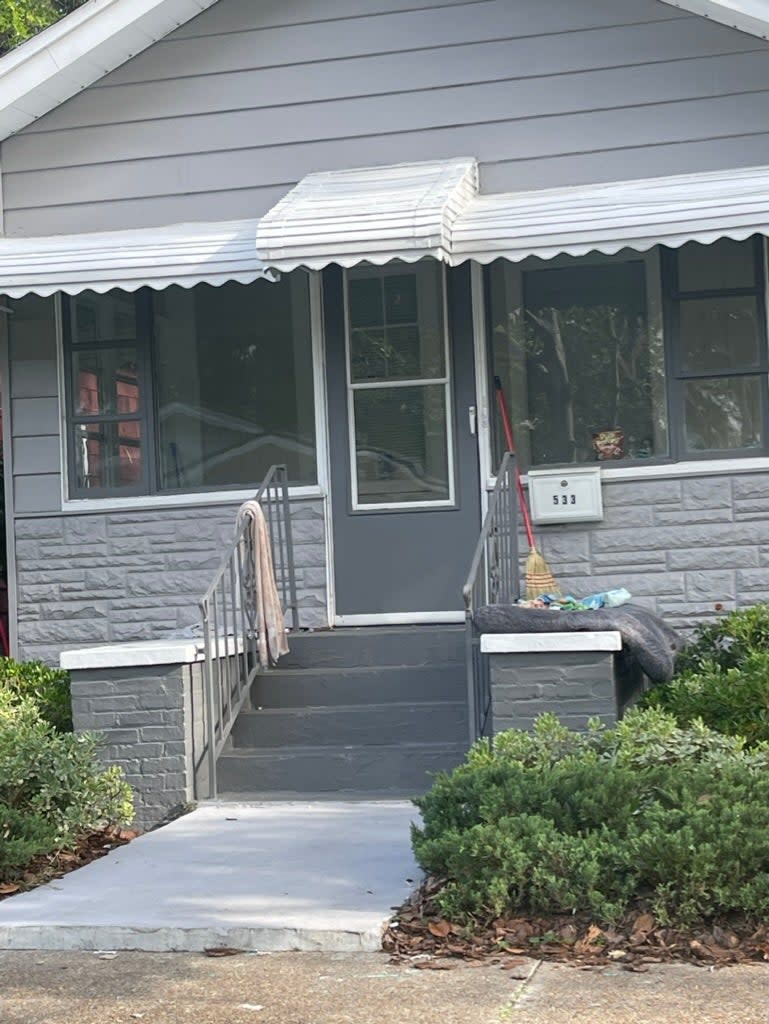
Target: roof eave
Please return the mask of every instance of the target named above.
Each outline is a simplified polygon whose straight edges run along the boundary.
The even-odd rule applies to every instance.
[[[0,140],[14,134],[121,65],[131,58],[214,4],[217,0],[89,0],[82,7],[14,49],[0,60]]]
[[[662,0],[662,2],[700,16],[706,17],[726,26],[760,38],[769,39],[769,0]]]

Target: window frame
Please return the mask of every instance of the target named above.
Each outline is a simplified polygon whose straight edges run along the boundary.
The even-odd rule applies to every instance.
[[[71,308],[75,295],[58,292],[57,312],[61,385],[64,398],[60,414],[63,453],[62,508],[88,510],[175,506],[236,502],[251,498],[261,482],[261,476],[249,484],[196,485],[188,488],[160,488],[160,438],[157,426],[157,391],[153,369],[156,364],[156,347],[153,325],[153,289],[144,287],[128,294],[133,297],[136,316],[136,338],[132,341],[121,339],[79,343],[73,342]],[[121,422],[127,417],[118,415],[83,417],[74,413],[73,352],[93,349],[103,348],[136,347],[140,394],[146,395],[140,416],[131,415],[130,419],[141,423],[143,461],[141,482],[135,486],[116,488],[85,488],[77,486],[76,443],[75,426],[82,422]],[[290,495],[302,498],[323,497],[327,489],[327,445],[322,430],[326,414],[322,367],[324,363],[320,318],[322,295],[318,275],[300,270],[305,276],[304,285],[307,289],[309,355],[312,367],[313,395],[313,421],[316,481],[312,483],[289,482]]]
[[[767,322],[767,308],[765,250],[762,235],[743,240],[743,244],[750,243],[753,253],[754,283],[753,287],[738,287],[697,291],[678,289],[678,249],[660,246],[660,263],[663,301],[663,333],[668,401],[668,430],[672,462],[701,462],[724,459],[736,460],[769,456],[769,326]],[[710,368],[702,371],[685,371],[682,366],[680,342],[680,302],[712,298],[736,298],[755,297],[759,336],[759,365],[744,369],[729,367]],[[763,442],[760,446],[726,449],[691,450],[686,446],[685,431],[684,392],[686,382],[741,377],[759,377]]]
[[[659,329],[663,334],[663,365],[664,394],[660,395],[666,418],[667,453],[646,458],[625,458],[612,462],[558,463],[532,463],[530,469],[544,469],[575,465],[598,465],[606,472],[621,468],[638,472],[647,467],[672,467],[678,460],[672,455],[671,414],[671,402],[668,378],[667,332],[664,323],[664,295],[659,245],[644,252],[626,249],[612,255],[592,252],[582,257],[556,256],[548,261],[533,257],[511,265],[516,275],[514,290],[520,302],[524,302],[524,285],[523,276],[526,271],[569,268],[577,260],[584,266],[599,266],[609,264],[641,262],[645,265],[645,295],[647,310],[647,335]],[[483,287],[485,314],[487,387],[490,398],[488,443],[492,471],[491,480],[496,479],[496,458],[494,449],[497,442],[504,444],[495,398],[494,373],[493,321],[490,264],[483,268]]]
[[[405,378],[392,381],[356,382],[352,379],[352,349],[349,294],[349,273],[361,268],[344,269],[343,281],[345,359],[346,417],[348,437],[348,481],[350,489],[350,501],[348,513],[352,515],[367,515],[393,512],[443,510],[457,508],[455,415],[453,402],[454,386],[454,368],[450,340],[446,266],[441,263],[435,272],[439,275],[440,305],[444,361],[444,375],[438,378]],[[447,452],[448,498],[433,500],[425,499],[409,502],[362,502],[359,495],[354,400],[356,392],[388,387],[396,388],[439,386],[443,388],[446,414],[445,429]],[[365,266],[367,276],[380,280],[384,289],[384,278],[411,273],[417,275],[416,264],[390,264]]]
[[[150,289],[143,288],[129,294],[133,300],[136,325],[135,337],[131,342],[124,339],[104,339],[80,343],[73,342],[72,321],[72,308],[77,296],[62,295],[62,331],[65,407],[64,411],[68,497],[74,500],[97,498],[125,498],[156,494],[154,477],[155,471],[154,390],[151,384],[151,333],[152,313]],[[74,355],[79,351],[113,351],[122,348],[136,348],[140,402],[140,414],[114,414],[84,416],[75,413]],[[118,423],[127,421],[140,423],[141,476],[137,485],[122,487],[81,487],[77,485],[78,475],[76,453],[78,439],[75,432],[79,425],[93,423]]]
[[[749,288],[710,289],[697,292],[677,290],[676,250],[660,245],[644,252],[627,249],[612,255],[592,253],[582,257],[555,257],[551,260],[533,263],[531,258],[512,265],[518,278],[515,290],[523,301],[523,275],[526,270],[554,268],[571,265],[575,259],[586,265],[644,260],[646,264],[646,283],[649,330],[656,321],[663,334],[664,376],[668,453],[642,459],[625,458],[617,461],[598,463],[604,472],[640,477],[647,468],[673,471],[677,465],[689,463],[735,462],[769,458],[769,324],[767,319],[769,242],[765,245],[763,236],[757,235],[743,241],[752,243],[754,253],[755,285]],[[760,336],[759,365],[746,370],[710,370],[700,373],[680,373],[677,316],[674,307],[680,299],[747,296],[756,297]],[[739,376],[759,377],[761,389],[763,444],[759,447],[735,449],[711,449],[701,452],[690,451],[684,446],[683,383],[689,380]],[[494,400],[494,347],[490,265],[483,267],[483,284],[486,373],[486,384],[491,401],[487,438],[493,482],[496,474],[495,446],[501,430]],[[567,464],[532,464],[531,468],[556,468]]]

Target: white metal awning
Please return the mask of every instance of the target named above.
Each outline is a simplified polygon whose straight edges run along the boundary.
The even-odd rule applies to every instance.
[[[640,252],[659,244],[676,247],[690,241],[709,243],[723,237],[740,240],[757,233],[769,234],[769,166],[592,185],[479,196],[476,160],[458,159],[309,175],[262,219],[189,224],[123,231],[28,238],[0,238],[0,293],[16,299],[29,293],[48,295],[60,291],[74,295],[88,288],[101,293],[116,287],[132,291],[144,286],[160,289],[173,285],[247,283],[301,266],[316,270],[335,262],[347,268],[363,261],[379,265],[395,259],[411,262],[429,256],[456,266],[470,259],[485,264],[501,257],[516,262],[533,255],[545,259],[562,254],[578,256],[594,251],[611,255],[627,247]]]
[[[215,223],[191,223],[136,230],[29,238],[0,238],[0,293],[16,299],[30,293],[46,296],[59,291],[74,295],[87,289],[102,292],[117,288],[133,291],[144,286],[160,289],[173,285],[188,287],[201,283],[220,285],[229,281],[248,283],[262,277],[275,278],[258,257],[254,242],[258,220],[244,220]]]
[[[467,158],[407,164],[309,174],[261,219],[257,233],[256,246],[264,262],[283,272],[302,266],[316,270],[333,263],[348,267],[364,261],[380,265],[394,259],[412,262],[428,256],[450,263],[452,223],[478,190],[478,173],[476,159]]]
[[[610,255],[628,247],[641,252],[659,244],[677,247],[689,241],[709,243],[723,237],[741,240],[757,233],[769,234],[769,167],[760,167],[628,181],[596,185],[477,196],[453,224],[451,262],[456,265],[470,259],[486,264],[500,257],[516,262],[533,255],[545,259],[562,254],[580,256],[595,251]]]

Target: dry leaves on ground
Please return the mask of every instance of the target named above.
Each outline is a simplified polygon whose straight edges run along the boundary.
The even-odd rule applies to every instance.
[[[108,854],[114,849],[127,844],[137,837],[140,833],[131,829],[109,828],[93,832],[83,837],[74,849],[34,857],[14,881],[0,882],[0,900],[37,887],[54,879],[59,878]]]
[[[645,972],[652,963],[683,961],[718,967],[730,964],[769,961],[769,932],[766,925],[759,926],[739,917],[685,931],[661,926],[646,908],[637,909],[615,928],[598,926],[589,916],[519,916],[498,919],[487,925],[471,928],[448,921],[440,915],[434,899],[442,884],[440,880],[429,879],[399,910],[384,937],[384,947],[396,961],[411,961],[419,969],[445,969],[438,966],[442,962],[460,959],[470,963],[496,963],[508,970],[522,969],[525,960],[509,960],[509,954],[568,962],[586,968],[610,964],[635,972]]]

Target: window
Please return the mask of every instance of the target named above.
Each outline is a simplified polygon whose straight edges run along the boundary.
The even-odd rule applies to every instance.
[[[89,291],[66,301],[65,346],[67,364],[71,495],[77,497],[256,487],[272,463],[285,463],[294,483],[316,483],[313,374],[308,276],[302,271],[283,277],[279,283],[230,284],[183,289],[175,286],[156,293],[145,289],[135,295],[114,291],[102,296]]]
[[[409,268],[394,266],[385,268],[357,267],[346,275],[347,306],[348,406],[354,452],[352,460],[353,508],[400,507],[453,502],[449,405],[449,367],[443,305],[443,269],[434,261],[425,261]]]
[[[768,428],[766,314],[762,294],[762,274],[760,240],[737,242],[725,239],[708,246],[689,243],[678,250],[666,253],[664,259],[672,369],[671,411],[677,426],[677,441],[682,457],[693,458],[711,455],[764,453],[767,449]]]
[[[692,242],[677,250],[632,257],[530,260],[518,266],[498,260],[488,271],[493,373],[501,378],[511,413],[521,466],[611,461],[666,460],[766,453],[767,447],[767,359],[766,314],[761,293],[762,270],[760,240],[724,241],[705,246]],[[494,454],[499,461],[506,445],[497,422]]]
[[[511,413],[519,458],[523,470],[532,465],[592,462],[606,457],[647,458],[668,454],[667,419],[664,389],[664,353],[658,324],[649,316],[647,294],[647,264],[641,259],[626,261],[563,260],[554,268],[541,261],[531,262],[521,272],[511,264],[497,263],[491,268],[490,281],[494,373],[501,378]],[[498,460],[506,447],[501,431],[497,429],[496,446]]]
[[[96,493],[141,493],[147,488],[147,468],[145,454],[146,397],[145,347],[139,338],[142,313],[131,294],[115,291],[105,296],[90,292],[83,293],[70,301],[67,335],[73,340],[69,356],[70,466],[78,490]]]

